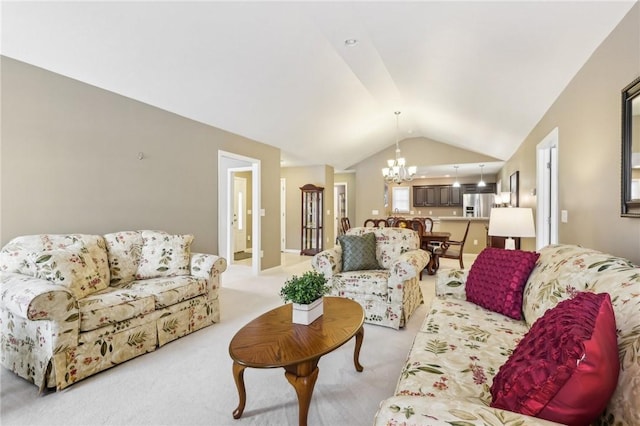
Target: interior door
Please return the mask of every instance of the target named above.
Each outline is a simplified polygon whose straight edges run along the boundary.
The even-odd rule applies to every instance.
[[[246,228],[247,213],[246,204],[246,179],[234,176],[234,200],[232,224],[234,236],[234,253],[241,252],[246,250],[246,241],[247,237]]]

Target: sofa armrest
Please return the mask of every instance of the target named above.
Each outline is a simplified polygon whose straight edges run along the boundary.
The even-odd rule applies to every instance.
[[[469,271],[464,269],[443,269],[438,271],[436,281],[436,297],[450,297],[462,300],[466,300],[466,282]]]
[[[191,275],[197,277],[206,279],[212,282],[214,279],[219,280],[219,275],[227,269],[227,262],[225,258],[210,254],[198,253],[191,253],[190,267]]]
[[[78,303],[71,291],[67,288],[42,279],[31,277],[23,274],[2,272],[0,276],[0,308],[20,317],[31,320],[49,320],[67,324],[75,322],[77,328],[79,320],[79,314]]]
[[[421,249],[416,249],[405,252],[392,262],[389,269],[390,271],[390,280],[393,276],[401,281],[401,282],[414,277],[419,276],[420,271],[424,269],[429,261],[430,256],[429,253]]]
[[[333,247],[335,248],[325,250],[313,256],[311,263],[314,270],[323,274],[327,280],[330,280],[334,274],[340,273],[342,270],[342,250],[340,246]]]
[[[406,425],[444,426],[459,425],[471,426],[500,425],[543,426],[559,425],[556,423],[513,412],[490,407],[479,402],[475,403],[465,399],[446,399],[423,396],[406,396],[402,395],[389,398],[381,402],[379,409],[376,414],[374,422],[375,426]]]
[[[420,273],[428,263],[429,259],[429,252],[419,249],[407,251],[393,261],[389,268],[388,290],[388,302],[398,302],[402,303],[404,300],[404,283],[408,280],[415,278],[418,279]]]

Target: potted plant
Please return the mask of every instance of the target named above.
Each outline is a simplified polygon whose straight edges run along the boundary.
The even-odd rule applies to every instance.
[[[293,315],[292,319],[293,323],[309,325],[323,314],[323,296],[329,292],[330,287],[326,285],[327,280],[323,274],[315,271],[307,271],[301,276],[294,275],[286,281],[280,291],[280,295],[283,299],[285,303],[291,301],[293,304]]]

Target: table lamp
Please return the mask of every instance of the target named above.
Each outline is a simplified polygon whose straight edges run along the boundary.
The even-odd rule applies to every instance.
[[[495,236],[508,237],[505,241],[505,249],[515,250],[515,241],[512,237],[535,237],[535,231],[533,217],[531,208],[506,207],[502,208],[491,208],[488,236]]]

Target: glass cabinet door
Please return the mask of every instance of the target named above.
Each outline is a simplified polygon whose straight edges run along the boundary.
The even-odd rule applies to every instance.
[[[323,250],[323,194],[324,188],[316,186],[311,184],[307,184],[300,188],[301,192],[302,223],[301,226],[301,255],[314,255]]]

